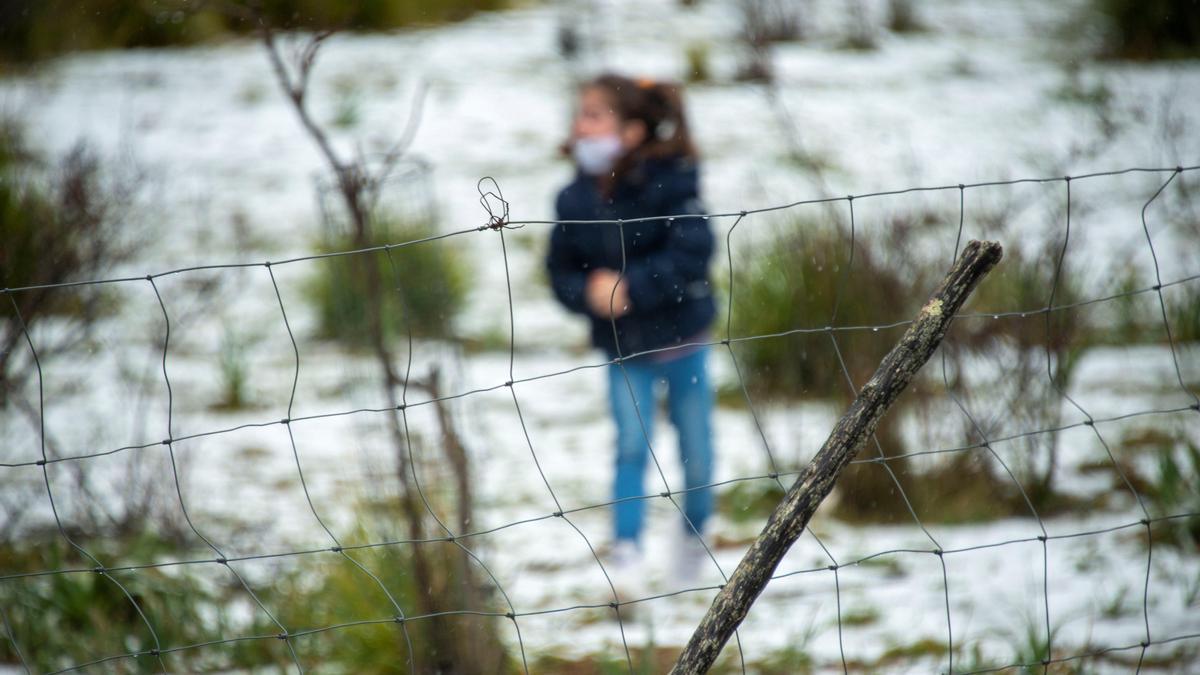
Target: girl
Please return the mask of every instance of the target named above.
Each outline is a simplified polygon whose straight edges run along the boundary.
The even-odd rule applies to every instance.
[[[644,479],[649,457],[657,382],[666,382],[669,418],[677,431],[687,491],[673,496],[684,511],[675,546],[676,574],[691,578],[705,552],[699,537],[712,508],[711,484],[713,457],[710,423],[713,401],[706,370],[707,347],[693,344],[706,342],[706,331],[716,311],[707,272],[714,240],[699,199],[696,153],[690,138],[678,86],[608,74],[582,85],[568,148],[578,168],[575,178],[556,197],[558,221],[621,220],[666,216],[680,217],[624,223],[558,223],[552,231],[547,266],[556,297],[565,307],[590,317],[592,342],[613,358],[642,354],[608,366],[609,400],[617,431],[615,479],[613,489],[614,542],[611,559],[619,577],[630,578],[640,565],[645,495],[657,495],[665,489],[659,484],[647,493]]]

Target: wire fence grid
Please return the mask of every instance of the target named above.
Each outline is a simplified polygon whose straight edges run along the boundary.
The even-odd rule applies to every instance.
[[[96,657],[54,672],[110,667],[130,659],[152,659],[165,673],[170,655],[249,641],[282,641],[297,672],[306,669],[293,644],[311,635],[371,624],[393,624],[406,642],[408,667],[419,669],[407,626],[432,617],[474,615],[512,624],[523,671],[531,672],[520,622],[526,617],[590,609],[611,610],[629,671],[634,672],[633,650],[625,633],[629,607],[687,593],[711,594],[723,586],[710,584],[636,598],[620,597],[609,573],[601,548],[572,519],[580,513],[613,506],[615,499],[567,509],[544,470],[527,425],[522,387],[585,369],[623,367],[627,360],[648,354],[703,345],[728,352],[751,421],[766,453],[767,473],[734,477],[690,490],[722,488],[751,481],[769,481],[786,490],[785,480],[799,473],[779,464],[734,347],[740,343],[806,334],[828,336],[849,393],[857,388],[839,343],[839,336],[853,331],[876,331],[904,326],[910,321],[865,325],[839,325],[838,310],[846,278],[853,267],[857,230],[855,205],[874,198],[922,193],[959,193],[959,216],[954,258],[962,243],[968,191],[1028,184],[1061,184],[1066,205],[1066,217],[1045,305],[997,313],[959,313],[955,321],[1045,317],[1048,339],[1051,314],[1146,294],[1155,294],[1179,389],[1191,403],[1172,407],[1148,407],[1095,417],[1065,390],[1057,388],[1047,343],[1047,376],[1064,403],[1082,415],[1079,421],[991,436],[948,381],[944,349],[941,374],[946,393],[980,441],[887,456],[875,439],[876,457],[855,459],[853,464],[872,464],[885,468],[928,546],[877,551],[855,559],[838,559],[815,532],[809,531],[829,563],[774,575],[773,579],[804,575],[832,575],[836,603],[838,647],[843,672],[851,669],[842,640],[844,615],[840,571],[889,555],[929,556],[940,564],[947,648],[938,671],[960,673],[1041,669],[1122,652],[1137,653],[1136,673],[1141,671],[1150,647],[1200,640],[1200,634],[1153,629],[1150,596],[1155,527],[1200,516],[1195,512],[1153,514],[1116,457],[1104,432],[1105,426],[1138,417],[1157,416],[1194,420],[1200,412],[1200,396],[1189,386],[1179,361],[1184,356],[1172,333],[1163,290],[1200,280],[1200,271],[1175,279],[1163,279],[1146,212],[1176,180],[1200,165],[1159,168],[1132,168],[1073,176],[1017,179],[911,188],[797,201],[763,208],[695,216],[665,216],[613,221],[512,220],[498,184],[485,178],[480,184],[480,199],[489,219],[483,224],[398,243],[270,261],[198,265],[149,274],[3,289],[19,325],[37,379],[40,432],[37,459],[0,462],[3,472],[37,466],[58,534],[87,564],[75,567],[15,572],[0,569],[0,585],[54,575],[97,575],[124,595],[154,647]],[[437,240],[495,236],[506,279],[508,327],[507,380],[489,385],[412,400],[406,385],[397,403],[292,416],[299,379],[301,354],[275,269],[321,258],[385,255],[395,267],[391,252]],[[726,222],[724,271],[717,260],[713,273],[727,276],[729,299],[710,340],[621,355],[612,360],[522,376],[516,374],[516,329],[507,232],[517,228],[567,223],[623,229],[631,223],[668,220],[698,216],[713,222]],[[554,504],[554,511],[473,531],[455,531],[427,499],[415,463],[408,464],[422,505],[441,533],[423,538],[343,543],[311,498],[296,445],[295,426],[348,415],[398,415],[408,435],[407,414],[415,408],[505,390],[509,393],[536,476]],[[149,285],[163,320],[161,371],[167,399],[167,433],[163,440],[56,456],[47,451],[43,357],[16,301],[20,294],[112,285],[129,286]],[[292,346],[293,371],[287,417],[177,434],[174,419],[175,396],[168,367],[172,338],[171,318],[158,282],[165,277],[203,270],[225,272],[241,268],[264,268],[270,277],[279,315]],[[246,428],[277,426],[287,428],[297,475],[311,514],[329,538],[329,545],[231,556],[190,515],[173,446],[184,441],[224,435]],[[751,216],[813,205],[841,208],[849,225],[848,264],[842,268],[831,315],[815,325],[770,334],[734,335],[733,329],[735,262],[731,247],[735,231]],[[130,564],[102,560],[79,543],[62,520],[51,473],[63,465],[162,446],[170,460],[174,496],[190,530],[212,554],[202,557]],[[1042,630],[1048,648],[1044,659],[977,670],[956,669],[956,630],[945,558],[973,551],[1037,542],[1041,548]],[[1049,550],[1052,542],[1124,531],[1145,531],[1145,573],[1141,591],[1142,631],[1122,644],[1091,645],[1080,653],[1064,653],[1053,645]],[[1055,305],[1071,237],[1072,186],[1084,180],[1143,173],[1163,179],[1142,207],[1140,228],[1156,274],[1152,285]],[[992,446],[1004,442],[1084,428],[1090,429],[1133,499],[1139,517],[1108,527],[1051,533],[1014,471]],[[922,521],[890,463],[921,456],[976,452],[984,452],[1015,484],[1040,535],[945,547]],[[611,596],[569,606],[525,609],[515,606],[485,557],[472,551],[473,540],[513,527],[561,519],[577,533],[607,581]],[[145,613],[134,582],[121,580],[116,573],[157,568],[194,568],[204,566],[224,568],[278,632],[226,636],[196,644],[163,644],[156,630],[156,618]],[[390,603],[376,615],[331,625],[285,626],[239,571],[239,563],[332,554],[340,556],[381,589]],[[454,544],[483,572],[499,594],[499,608],[464,607],[430,614],[408,614],[376,574],[353,555],[360,551],[439,542]],[[657,487],[631,500],[665,500],[686,520],[680,500],[690,489],[672,487],[647,433]],[[17,635],[3,612],[5,636],[27,672],[32,672],[26,656],[37,649],[38,635]],[[725,581],[727,573],[706,543],[707,559]],[[748,669],[738,637],[736,668]],[[410,329],[407,372],[411,374],[413,349]]]

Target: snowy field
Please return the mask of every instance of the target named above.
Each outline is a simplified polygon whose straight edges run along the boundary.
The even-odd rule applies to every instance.
[[[350,105],[356,121],[331,133],[338,148],[379,153],[403,128],[417,86],[430,88],[412,151],[433,166],[431,202],[443,232],[467,231],[428,246],[455,246],[475,274],[459,332],[490,348],[466,350],[419,341],[411,354],[414,374],[440,367],[449,393],[476,392],[452,401],[477,477],[476,531],[495,530],[466,540],[494,572],[518,614],[580,606],[574,610],[518,618],[527,656],[622,656],[623,645],[681,646],[761,524],[716,516],[714,558],[700,588],[681,593],[665,573],[667,530],[676,523],[668,500],[650,499],[650,592],[667,596],[641,603],[622,627],[611,619],[611,593],[587,545],[607,544],[608,500],[611,444],[602,357],[586,349],[585,327],[557,307],[542,278],[540,256],[549,229],[540,223],[506,231],[507,270],[496,231],[471,231],[487,221],[475,188],[480,176],[494,176],[518,221],[552,219],[552,197],[571,172],[556,150],[566,131],[572,74],[554,49],[559,21],[580,16],[574,3],[534,5],[427,31],[334,37],[322,53],[314,80],[316,117],[329,122]],[[784,129],[761,84],[737,82],[736,15],[731,3],[608,0],[584,30],[594,44],[583,65],[679,79],[688,45],[706,44],[714,80],[688,88],[690,111],[704,161],[704,200],[715,214],[823,197],[930,186],[1200,163],[1200,64],[1072,63],[1069,24],[1079,2],[919,2],[927,31],[906,37],[880,31],[878,50],[840,49],[843,15],[837,3],[816,3],[810,40],[776,47],[777,87],[793,127]],[[102,322],[93,351],[43,361],[46,424],[63,456],[129,448],[91,459],[101,496],[119,490],[126,462],[139,461],[171,478],[160,440],[174,437],[190,517],[232,557],[330,546],[297,478],[299,460],[314,509],[340,534],[353,527],[352,504],[389,478],[393,463],[373,361],[313,337],[316,318],[301,292],[319,260],[272,266],[300,355],[296,359],[266,267],[194,271],[155,279],[172,324],[167,366],[170,406],[162,373],[164,316],[149,282],[123,282],[121,313]],[[957,670],[1012,663],[1014,636],[1042,629],[1049,606],[1055,657],[1200,633],[1200,559],[1157,544],[1148,564],[1141,510],[1128,497],[1088,516],[1045,517],[1045,545],[1037,519],[1013,518],[968,525],[858,526],[820,515],[788,555],[739,632],[747,669],[802,653],[819,673],[851,667],[892,672],[945,672],[949,614]],[[259,44],[235,41],[209,47],[78,54],[59,59],[33,75],[0,80],[0,105],[27,120],[37,148],[59,154],[84,137],[115,164],[133,160],[153,185],[136,220],[150,238],[122,275],[137,276],[197,265],[283,260],[312,253],[322,230],[314,183],[324,164],[278,90]],[[1155,283],[1139,215],[1168,174],[1135,173],[1076,182],[1069,253],[1092,296],[1100,294],[1114,265],[1133,265],[1141,288]],[[1072,383],[1071,396],[1097,420],[1192,405],[1165,347],[1090,350]],[[995,235],[970,214],[1010,199],[1024,205],[1011,246],[1063,236],[1064,182],[967,190],[965,237]],[[803,465],[820,447],[838,412],[829,404],[767,402],[757,409],[769,450],[787,471]],[[772,468],[753,418],[743,405],[717,411],[718,481],[763,481]],[[957,235],[959,191],[952,190],[856,200],[856,221],[864,236],[878,235],[895,211],[926,209],[945,215],[935,249],[948,260]],[[1064,403],[1060,482],[1068,492],[1095,489],[1079,466],[1107,458],[1083,414]],[[221,388],[218,346],[228,325],[244,336],[253,407],[237,411],[213,409]],[[1199,273],[1167,219],[1187,202],[1170,191],[1147,214],[1164,283]],[[40,458],[35,426],[14,414],[0,420],[4,462],[22,464]],[[1143,672],[1196,672],[1196,637],[1149,648]],[[1179,425],[1200,439],[1196,414],[1175,412],[1097,423],[1108,441],[1136,426]],[[667,478],[647,477],[653,493],[681,486],[670,427],[660,419],[653,444]],[[733,247],[751,252],[780,222],[763,213],[739,224]],[[1141,650],[1135,647],[1091,664],[1095,672],[1132,672]],[[790,134],[825,166],[819,179],[788,158]],[[41,468],[3,468],[2,484],[37,487]],[[1197,345],[1182,345],[1178,355],[1185,382],[1200,379]],[[66,510],[72,498],[68,464],[54,464],[49,474]],[[418,435],[433,438],[432,406],[416,406],[407,415]],[[727,352],[715,348],[711,363],[722,386],[737,382]],[[558,509],[540,471],[581,533],[551,515]],[[921,644],[936,646],[895,661],[884,656]],[[1100,88],[1109,93],[1103,105],[1077,99]],[[722,243],[735,218],[712,219]],[[1023,446],[998,442],[995,451],[1009,460]],[[516,330],[512,359],[507,345],[510,305]],[[511,375],[525,430],[504,384]],[[265,563],[245,562],[245,575],[265,574]],[[294,419],[295,455],[282,417]],[[713,274],[728,273],[723,248]],[[41,502],[25,518],[49,517]],[[180,559],[209,555],[199,545]],[[54,325],[33,332],[49,341]]]

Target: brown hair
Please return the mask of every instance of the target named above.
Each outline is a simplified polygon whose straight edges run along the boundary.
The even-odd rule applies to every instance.
[[[697,153],[691,138],[683,105],[681,87],[677,83],[633,78],[609,73],[597,76],[581,85],[580,91],[595,88],[604,92],[621,122],[640,121],[645,125],[646,133],[644,140],[639,146],[625,153],[617,162],[610,177],[604,177],[606,191],[619,182],[632,169],[646,159],[686,158],[695,160]]]

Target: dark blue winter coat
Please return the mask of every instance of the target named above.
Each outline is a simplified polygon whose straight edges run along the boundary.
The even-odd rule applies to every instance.
[[[679,344],[703,334],[714,317],[715,307],[708,270],[713,248],[713,236],[708,220],[694,216],[623,224],[625,275],[632,310],[615,321],[622,355]],[[697,164],[685,159],[650,160],[629,172],[607,197],[591,177],[580,174],[557,195],[557,220],[626,220],[646,217],[697,214],[704,213],[698,194]],[[615,223],[561,223],[554,225],[546,263],[556,297],[570,310],[590,316],[592,342],[611,358],[618,355],[611,319],[592,316],[586,304],[585,289],[588,272],[600,268],[622,270],[622,226]]]

